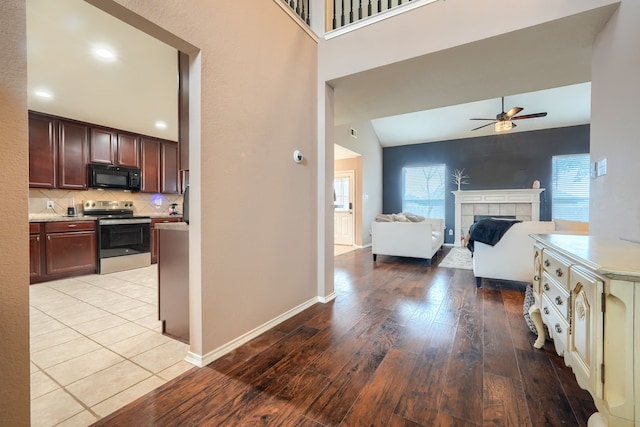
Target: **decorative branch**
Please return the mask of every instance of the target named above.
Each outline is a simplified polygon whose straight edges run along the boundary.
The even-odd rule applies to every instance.
[[[464,174],[464,169],[460,170],[456,169],[452,175],[453,179],[452,178],[452,183],[456,184],[458,188],[457,188],[459,192],[461,190],[461,186],[462,184],[466,184],[470,183],[466,180],[470,177],[469,176]]]

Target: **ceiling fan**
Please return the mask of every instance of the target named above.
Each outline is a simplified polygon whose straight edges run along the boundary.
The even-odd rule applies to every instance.
[[[528,114],[517,116],[516,115],[524,109],[521,107],[514,107],[505,113],[504,108],[504,97],[502,97],[502,112],[496,115],[496,119],[478,118],[472,118],[469,120],[489,120],[493,122],[471,129],[474,131],[491,125],[495,125],[495,131],[505,131],[517,126],[511,121],[517,120],[534,118],[547,116],[547,112]]]

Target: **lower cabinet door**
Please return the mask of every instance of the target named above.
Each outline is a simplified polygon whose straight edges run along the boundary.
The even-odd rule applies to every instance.
[[[598,371],[598,366],[602,361],[602,353],[597,349],[603,347],[597,343],[602,340],[603,329],[602,318],[599,314],[601,310],[598,297],[603,293],[603,282],[588,272],[576,267],[571,267],[571,290],[572,306],[571,310],[572,330],[570,346],[573,370],[580,385],[588,390],[595,391],[600,380],[597,375]]]
[[[39,277],[42,275],[41,269],[41,243],[39,234],[33,234],[29,236],[30,250],[30,278]]]
[[[46,262],[47,274],[62,274],[79,271],[95,271],[97,263],[97,241],[95,231],[88,231],[86,232],[50,233],[46,234]]]

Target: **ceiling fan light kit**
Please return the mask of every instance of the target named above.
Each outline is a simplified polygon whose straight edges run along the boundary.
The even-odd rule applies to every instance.
[[[477,118],[473,118],[469,120],[487,120],[492,122],[475,128],[471,130],[474,131],[489,126],[493,124],[495,132],[504,132],[510,130],[517,125],[511,121],[515,120],[528,119],[533,118],[544,117],[548,114],[546,112],[522,115],[520,116],[515,116],[524,109],[521,107],[514,107],[507,112],[504,111],[504,97],[502,97],[502,109],[501,113],[497,114],[495,119]]]
[[[494,126],[494,130],[497,132],[502,132],[511,130],[513,126],[513,124],[510,120],[506,120],[504,121],[500,121],[496,122]]]

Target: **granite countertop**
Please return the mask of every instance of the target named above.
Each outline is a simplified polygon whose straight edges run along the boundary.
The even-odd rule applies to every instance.
[[[68,216],[60,214],[44,213],[34,213],[29,215],[29,222],[51,222],[74,221],[97,221],[97,216],[86,216],[81,214],[76,216]],[[153,219],[174,218],[181,218],[181,215],[172,215],[161,213],[136,213],[135,216],[148,216]]]
[[[58,214],[50,214],[47,213],[43,214],[29,214],[29,222],[50,222],[73,221],[95,221],[98,219],[94,216],[87,216],[81,215],[73,216],[69,216]]]
[[[189,225],[185,222],[172,222],[168,223],[163,223],[157,224],[155,225],[155,229],[162,230],[189,231]]]

